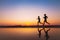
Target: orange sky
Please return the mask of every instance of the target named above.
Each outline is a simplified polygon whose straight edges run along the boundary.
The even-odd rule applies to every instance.
[[[0,11],[1,9],[0,16],[0,25],[36,25],[37,23],[37,17],[40,16],[42,24],[43,22],[44,13],[45,14],[47,14],[48,18],[48,22],[52,25],[60,25],[60,7],[59,3],[60,3],[59,1],[49,1],[45,0],[47,1],[36,1],[38,2],[34,1],[30,1],[32,2],[26,1],[19,1],[19,4],[18,1],[12,1],[14,2],[10,1],[5,1],[0,3],[2,7],[0,7],[1,8]],[[9,3],[8,4],[8,2],[9,2]]]

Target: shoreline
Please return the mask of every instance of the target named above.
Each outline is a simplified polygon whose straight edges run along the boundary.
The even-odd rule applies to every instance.
[[[44,28],[42,27],[47,28],[60,28],[60,25],[49,25],[41,26],[43,25],[39,26],[35,25],[36,26],[25,26],[17,25],[15,26],[0,26],[0,28]]]

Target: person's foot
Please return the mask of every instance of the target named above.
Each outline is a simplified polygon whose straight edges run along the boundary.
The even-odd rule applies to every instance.
[[[50,26],[50,23],[49,24]]]

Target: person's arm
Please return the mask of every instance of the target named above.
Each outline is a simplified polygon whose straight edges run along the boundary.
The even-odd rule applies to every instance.
[[[47,17],[48,19],[48,16]]]
[[[43,18],[44,18],[44,17],[43,16]]]

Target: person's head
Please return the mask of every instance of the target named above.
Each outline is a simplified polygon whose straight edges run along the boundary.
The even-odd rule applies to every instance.
[[[40,16],[37,17],[40,18]]]
[[[43,15],[46,16],[46,14]]]

